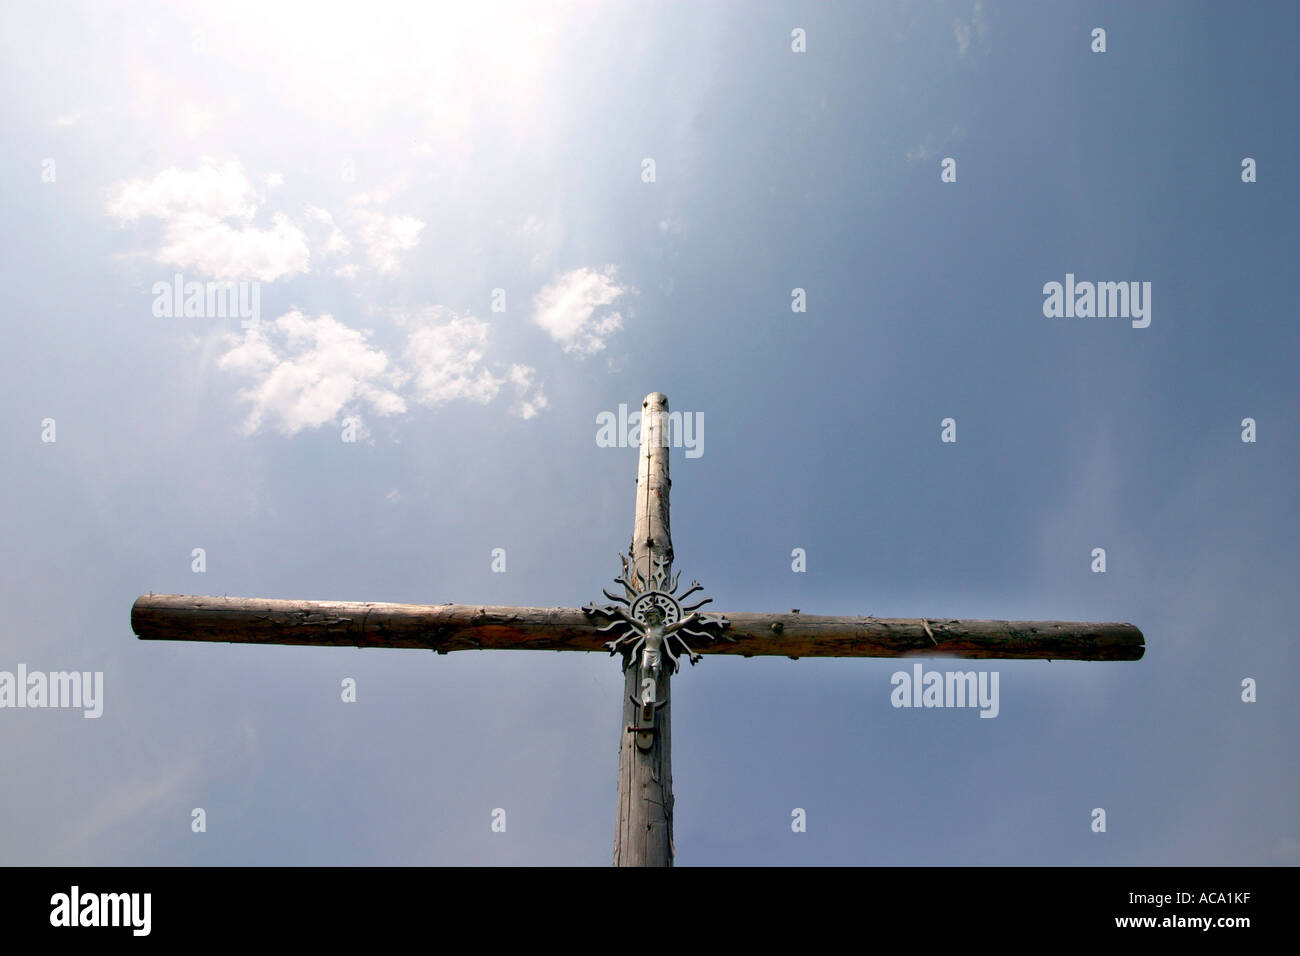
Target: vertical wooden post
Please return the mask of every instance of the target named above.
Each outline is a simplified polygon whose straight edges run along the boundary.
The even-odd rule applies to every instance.
[[[655,730],[648,750],[640,749],[628,727],[636,725],[642,686],[639,655],[628,662],[626,669],[619,771],[618,806],[614,855],[614,866],[671,866],[673,861],[672,816],[670,681],[669,666],[663,666],[655,687]],[[663,393],[648,394],[642,405],[635,519],[631,549],[633,565],[646,581],[652,582],[658,558],[670,572],[673,555],[669,519],[670,500],[668,402]]]

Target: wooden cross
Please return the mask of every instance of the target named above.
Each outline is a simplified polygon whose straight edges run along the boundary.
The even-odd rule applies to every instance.
[[[669,519],[668,402],[664,395],[652,392],[643,403],[634,531],[629,555],[623,560],[622,593],[603,592],[614,603],[582,609],[324,602],[149,594],[135,600],[131,627],[140,639],[432,649],[440,653],[473,649],[608,651],[622,656],[625,679],[614,862],[616,866],[670,866],[673,860],[672,817],[670,678],[683,654],[693,663],[707,654],[837,657],[941,656],[986,659],[1138,660],[1144,655],[1144,639],[1139,629],[1127,623],[906,619],[753,613],[699,614],[707,599],[683,605],[700,585],[677,595]]]

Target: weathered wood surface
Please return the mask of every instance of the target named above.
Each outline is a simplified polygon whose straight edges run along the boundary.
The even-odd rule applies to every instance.
[[[638,658],[627,661],[623,696],[616,822],[613,861],[615,867],[670,867],[673,862],[673,796],[671,766],[671,725],[670,674],[666,659],[655,681],[654,730],[648,750],[641,750],[629,728],[637,723],[643,672]],[[653,574],[660,560],[665,573],[671,574],[672,550],[670,520],[669,448],[664,428],[669,403],[663,393],[648,394],[642,405],[635,518],[631,546],[631,564],[653,588]]]
[[[580,609],[306,601],[152,594],[139,597],[131,610],[132,629],[141,639],[266,644],[417,648],[447,652],[478,649],[561,650],[605,653],[604,640]],[[1112,661],[1139,660],[1144,654],[1144,636],[1133,624],[1054,621],[1016,621],[854,617],[799,614],[721,613],[732,623],[727,632],[736,642],[701,642],[695,651],[707,655],[819,657],[863,657],[948,656],[964,658],[1045,659]]]

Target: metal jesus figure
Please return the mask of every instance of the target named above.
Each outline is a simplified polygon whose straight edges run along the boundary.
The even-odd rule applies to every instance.
[[[909,618],[844,617],[749,612],[721,615],[698,613],[711,599],[683,603],[702,587],[696,582],[678,596],[669,521],[668,401],[661,393],[652,393],[643,401],[634,528],[629,554],[622,557],[621,594],[603,591],[611,603],[578,609],[327,602],[148,594],[137,599],[132,609],[132,628],[141,639],[433,649],[439,653],[475,649],[607,651],[621,657],[625,681],[614,858],[615,866],[669,866],[673,863],[670,680],[684,654],[693,665],[708,654],[863,657],[940,656],[987,659],[1138,660],[1144,655],[1144,638],[1132,624],[1041,621],[994,621]]]

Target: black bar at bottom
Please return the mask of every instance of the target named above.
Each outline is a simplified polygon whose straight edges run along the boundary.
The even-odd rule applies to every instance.
[[[684,934],[700,919],[725,936],[731,949],[751,932],[763,937],[781,927],[811,942],[842,929],[865,948],[878,932],[901,933],[922,951],[941,938],[978,942],[1132,937],[1134,941],[1208,939],[1229,945],[1262,930],[1282,933],[1289,922],[1296,871],[1288,868],[862,868],[735,870],[688,868],[660,871],[578,869],[270,868],[8,868],[0,905],[0,931],[6,941],[67,936],[80,944],[151,939],[172,943],[281,939],[336,946],[350,938],[370,943],[413,935],[435,947],[461,948],[464,940],[496,945],[509,933],[536,946],[612,939],[602,933],[633,921],[679,921]]]

